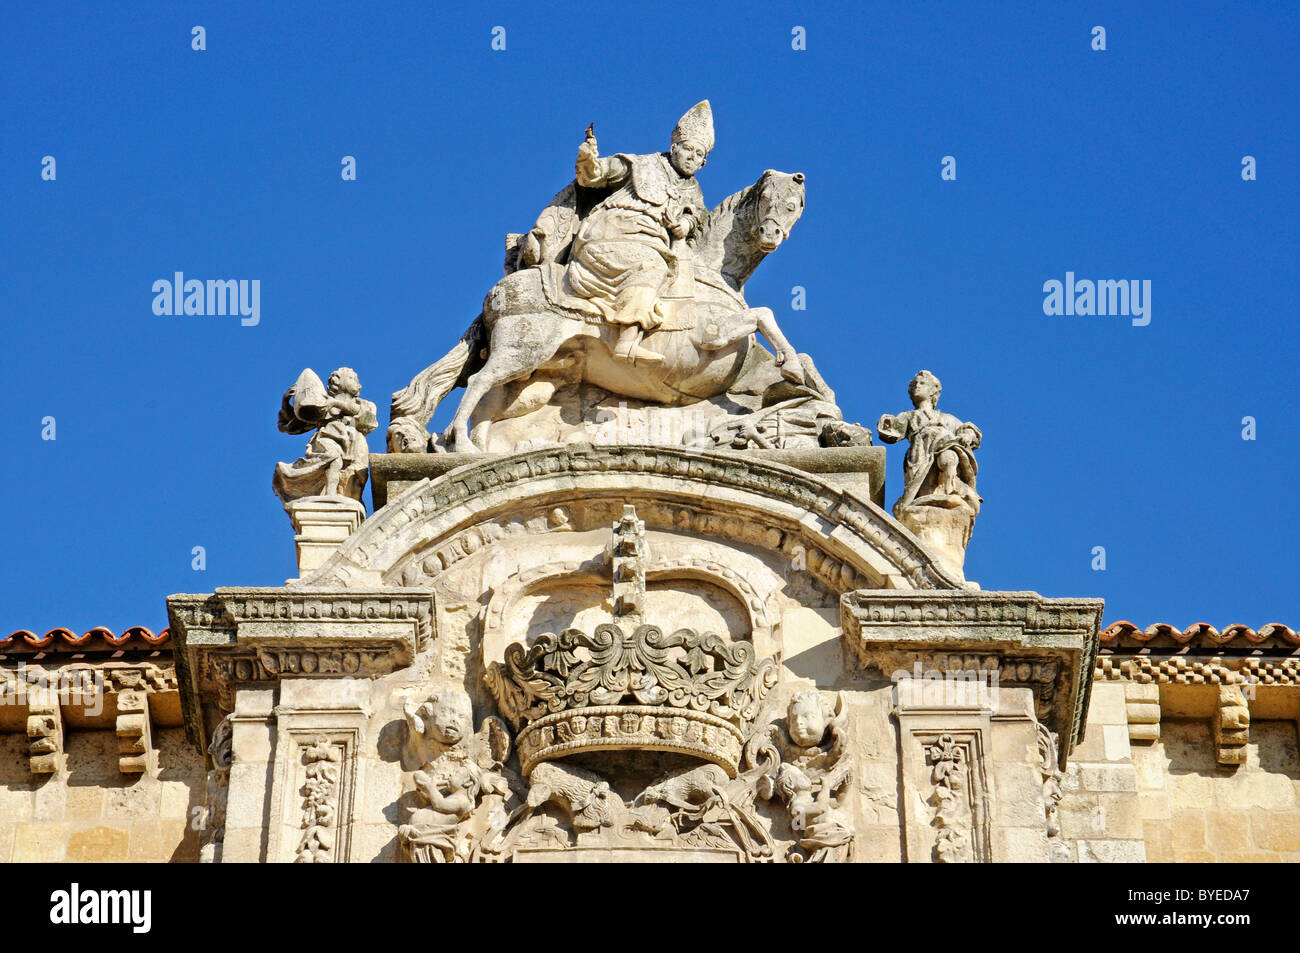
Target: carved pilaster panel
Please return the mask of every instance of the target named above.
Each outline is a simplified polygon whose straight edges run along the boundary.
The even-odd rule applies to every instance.
[[[357,806],[356,793],[362,782],[364,759],[360,751],[368,718],[368,683],[363,680],[331,680],[295,679],[281,684],[281,703],[275,710],[277,730],[270,808],[272,827],[267,834],[267,862],[343,863],[349,861],[352,829]]]
[[[990,729],[988,713],[973,710],[933,709],[902,709],[896,712],[900,726],[901,768],[903,775],[903,812],[907,863],[991,862],[991,808],[986,755]]]
[[[272,817],[280,819],[280,830],[268,832],[268,862],[293,863],[343,863],[349,860],[354,799],[358,778],[360,729],[296,730],[281,731],[277,753],[276,776],[271,808]]]

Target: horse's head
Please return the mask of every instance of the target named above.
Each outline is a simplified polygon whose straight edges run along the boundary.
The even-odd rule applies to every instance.
[[[768,169],[760,180],[755,231],[761,251],[765,254],[773,252],[789,234],[790,230],[801,215],[805,205],[804,173],[785,173]]]

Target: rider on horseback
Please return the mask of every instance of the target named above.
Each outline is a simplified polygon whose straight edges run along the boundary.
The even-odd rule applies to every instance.
[[[710,104],[705,100],[683,115],[672,134],[670,152],[647,155],[621,154],[601,159],[592,130],[578,151],[575,179],[580,186],[613,190],[582,221],[575,236],[565,276],[566,291],[592,302],[609,322],[623,327],[614,355],[625,362],[662,363],[663,355],[639,345],[644,332],[658,327],[664,318],[657,302],[677,276],[680,244],[693,235],[708,215],[695,174],[704,164],[715,142]]]

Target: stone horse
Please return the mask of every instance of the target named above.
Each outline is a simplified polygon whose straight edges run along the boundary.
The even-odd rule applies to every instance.
[[[488,293],[482,310],[455,348],[392,397],[389,451],[426,449],[412,444],[411,433],[422,435],[440,401],[458,385],[467,388],[445,437],[449,449],[474,450],[468,424],[477,405],[494,387],[546,370],[563,368],[567,377],[596,385],[613,394],[668,405],[689,404],[725,393],[737,378],[759,332],[772,344],[782,375],[794,383],[803,383],[804,371],[798,356],[782,333],[770,308],[750,308],[743,298],[743,286],[760,262],[780,245],[802,213],[805,199],[804,175],[767,170],[755,184],[728,197],[713,210],[691,250],[692,279],[688,294],[660,301],[672,330],[656,330],[646,334],[645,345],[664,355],[663,363],[631,365],[612,356],[618,328],[573,309],[556,305],[544,284],[544,269],[550,267],[554,276],[562,266],[554,262],[509,273]]]

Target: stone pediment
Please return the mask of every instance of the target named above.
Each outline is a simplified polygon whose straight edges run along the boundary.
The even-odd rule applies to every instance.
[[[961,589],[961,583],[920,545],[916,538],[873,502],[866,478],[858,491],[846,487],[841,474],[816,473],[746,455],[662,447],[575,445],[488,458],[484,454],[436,478],[419,480],[388,501],[319,570],[301,580],[304,587],[416,586],[446,570],[450,564],[506,536],[537,532],[607,528],[612,508],[633,504],[650,529],[689,533],[747,544],[781,555],[835,593],[858,589]],[[540,515],[530,521],[527,514],[535,508]]]

